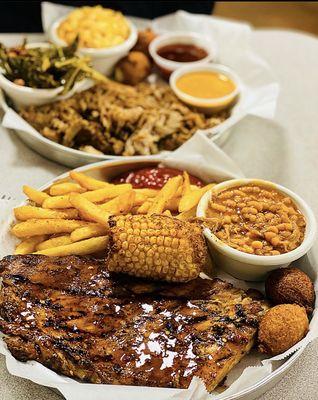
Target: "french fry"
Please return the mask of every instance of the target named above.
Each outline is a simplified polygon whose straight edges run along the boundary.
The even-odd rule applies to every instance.
[[[171,211],[168,209],[164,211],[163,214],[164,215],[171,217],[172,217]]]
[[[31,219],[17,224],[12,228],[11,233],[15,236],[21,238],[34,236],[39,235],[53,234],[66,233],[70,233],[74,230],[80,227],[89,225],[89,223],[85,221],[74,220],[58,219]]]
[[[202,188],[196,185],[191,184],[190,187],[191,191],[198,189]]]
[[[149,210],[153,203],[154,202],[149,200],[145,202],[138,208],[137,213],[140,214],[147,214]]]
[[[47,193],[39,191],[29,186],[25,185],[23,187],[23,191],[26,196],[31,200],[36,203],[36,204],[41,205],[43,204],[44,200],[50,198],[50,197]]]
[[[101,202],[107,199],[111,199],[120,195],[132,189],[132,185],[128,184],[112,185],[108,184],[108,186],[101,189],[94,190],[92,191],[88,191],[82,194],[83,197],[93,203]],[[42,204],[43,208],[55,209],[64,208],[71,208],[73,207],[70,201],[70,196],[72,193],[64,195],[51,197],[50,197],[45,200]]]
[[[153,203],[150,207],[147,213],[148,215],[155,214],[161,214],[169,200],[171,200],[175,195],[178,189],[182,182],[182,176],[176,176],[174,177],[169,179],[167,182],[162,188],[156,198],[154,198],[154,202]]]
[[[138,188],[133,190],[137,193],[137,195],[141,194],[147,197],[152,198],[157,196],[159,192],[160,191],[156,189],[144,188]]]
[[[164,208],[167,210],[175,212],[178,211],[179,201],[180,201],[180,197],[173,197],[166,203]],[[155,199],[151,198],[149,199],[143,203],[142,203],[138,209],[138,214],[146,214],[153,203]],[[138,204],[137,202],[137,204],[135,203],[137,206]]]
[[[107,212],[112,215],[116,215],[119,213],[118,210],[118,197],[117,197],[110,200],[105,203],[99,205],[100,209]]]
[[[95,190],[107,187],[111,184],[98,180],[88,176],[82,173],[74,171],[71,171],[69,175],[74,180],[84,188],[88,189],[89,190]]]
[[[184,180],[183,183],[178,189],[176,193],[176,197],[181,197],[184,193],[183,194],[184,190]],[[202,188],[196,185],[190,184],[189,188],[191,192],[192,191],[198,189]]]
[[[137,206],[141,206],[144,202],[146,202],[148,198],[145,194],[138,192],[134,191],[135,194],[134,203],[133,207]]]
[[[68,209],[58,209],[57,211],[62,213],[62,214],[66,215],[66,219],[79,219],[79,215],[78,211],[74,208],[70,208]],[[56,211],[55,209],[54,211]]]
[[[125,214],[129,213],[135,204],[136,195],[134,191],[132,190],[131,190],[117,197],[118,201],[118,208],[119,214]]]
[[[43,235],[39,235],[27,239],[18,244],[15,250],[14,254],[18,254],[22,255],[29,254],[34,252],[38,243],[43,242],[44,239],[45,241],[45,236]]]
[[[180,203],[180,197],[173,197],[166,203],[165,208],[171,211],[175,211],[174,212],[178,211],[179,201]]]
[[[179,186],[175,194],[175,197],[181,197],[183,188],[183,184]]]
[[[34,254],[40,254],[50,256],[57,256],[80,255],[86,255],[95,253],[103,250],[107,248],[109,237],[107,236],[101,236],[99,237],[95,237],[85,240],[61,246],[46,249],[35,252]]]
[[[209,184],[199,189],[192,191],[181,198],[178,209],[180,213],[184,212],[189,210],[198,204],[202,196],[216,184]]]
[[[196,216],[196,206],[188,210],[183,212],[177,215],[176,218],[182,220],[187,220]]]
[[[101,205],[100,204],[100,208],[112,215],[126,214],[130,212],[135,203],[136,194],[133,190],[129,190],[131,191],[126,192],[111,200]]]
[[[52,210],[39,207],[29,206],[22,206],[14,209],[14,213],[17,220],[26,221],[24,220],[33,219],[75,219],[79,216],[77,210],[73,209],[68,209],[61,211]]]
[[[188,195],[191,191],[191,187],[189,174],[185,171],[183,173],[183,179],[182,192],[182,196]]]
[[[61,235],[63,236],[59,236],[51,238],[47,240],[42,241],[41,243],[37,244],[36,249],[37,251],[44,250],[49,248],[61,246],[66,245],[72,243],[70,235]]]
[[[65,195],[50,197],[44,200],[42,206],[43,208],[50,209],[61,209],[74,208],[69,200],[69,194],[66,195]]]
[[[83,198],[84,198],[94,203],[105,201],[107,199],[111,199],[116,197],[128,191],[132,190],[132,185],[130,184],[123,184],[113,185],[109,184],[108,186],[104,188],[86,192],[82,194]]]
[[[93,224],[93,225],[76,229],[71,233],[70,238],[71,242],[76,242],[93,237],[103,236],[107,233],[107,229],[103,226],[99,224]]]
[[[123,197],[120,196],[128,196],[131,198],[133,195],[128,191],[117,197],[106,202],[107,203],[100,204],[100,207],[105,210],[115,215],[124,212],[117,209],[118,202],[122,201]],[[138,207],[145,203],[149,197],[141,192],[134,190],[133,192],[135,193],[134,200],[132,207],[128,207],[127,213],[131,211],[131,208],[138,206]]]
[[[85,219],[92,220],[101,224],[106,227],[108,227],[108,221],[110,214],[99,207],[79,194],[70,194],[70,201],[73,206],[80,211],[81,214]]]
[[[61,183],[57,183],[50,187],[50,195],[53,196],[57,196],[71,193],[72,192],[82,193],[86,191],[86,189],[81,186],[77,183],[69,182],[65,182]]]

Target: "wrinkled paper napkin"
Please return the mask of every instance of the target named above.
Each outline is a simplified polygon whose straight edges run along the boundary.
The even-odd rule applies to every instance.
[[[236,394],[252,386],[269,377],[273,370],[288,361],[290,355],[305,348],[308,344],[318,336],[318,318],[316,310],[310,324],[310,331],[304,339],[287,352],[271,359],[266,358],[254,350],[242,360],[229,374],[225,383],[227,388],[223,393],[216,392],[208,394],[202,381],[198,377],[194,377],[188,389],[174,389],[109,385],[97,385],[81,383],[66,377],[59,375],[38,363],[34,361],[23,363],[16,360],[7,349],[5,343],[0,339],[0,353],[5,354],[8,371],[13,375],[29,379],[36,383],[58,389],[68,400],[84,400],[92,398],[96,400],[122,400],[127,399],[138,400],[141,396],[146,399],[159,400],[171,399],[176,400],[191,400],[226,399],[228,395]],[[186,143],[174,152],[167,155],[163,164],[169,166],[184,169],[197,176],[208,181],[220,181],[233,178],[243,177],[242,173],[230,158],[202,133],[197,133]],[[17,201],[0,200],[0,221],[2,222],[0,232],[0,245],[1,257],[13,252],[15,240],[8,232],[13,220],[12,217],[8,218],[12,213],[12,207],[17,205]],[[220,270],[216,270],[216,275],[222,279],[229,281],[238,287],[245,289],[252,287],[260,290],[264,290],[264,285],[260,283],[250,283],[238,280]],[[316,265],[308,255],[301,260],[301,268],[313,278],[317,275],[312,265]],[[318,289],[317,282],[314,288]],[[82,166],[81,171],[86,169]]]
[[[204,35],[215,43],[217,51],[214,62],[226,65],[234,69],[242,80],[242,91],[240,99],[232,111],[231,117],[218,126],[204,131],[207,136],[219,141],[220,145],[225,138],[220,136],[249,114],[264,118],[273,118],[279,92],[279,86],[275,77],[267,63],[252,49],[251,42],[252,29],[247,24],[229,21],[219,18],[206,15],[191,14],[181,10],[172,14],[149,21],[138,18],[130,17],[136,26],[142,28],[149,26],[159,33],[170,31],[193,31]],[[50,27],[54,21],[70,12],[73,7],[55,4],[48,2],[42,2],[42,21],[44,32],[48,33]],[[36,131],[12,110],[7,110],[2,123],[4,127],[27,132]]]

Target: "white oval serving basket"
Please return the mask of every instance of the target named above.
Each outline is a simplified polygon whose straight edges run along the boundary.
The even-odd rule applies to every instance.
[[[139,155],[130,157],[122,156],[92,154],[65,146],[48,139],[42,135],[18,115],[15,115],[15,119],[19,119],[19,125],[21,125],[22,129],[16,128],[14,130],[20,139],[29,147],[44,157],[63,165],[73,168],[92,163],[105,160],[120,160],[129,158],[138,159],[144,157]],[[241,100],[239,100],[232,110],[231,116],[222,123],[210,129],[204,130],[199,130],[203,133],[218,145],[222,145],[228,137],[232,128],[236,121],[242,118],[240,110],[240,104]],[[11,110],[6,101],[3,91],[0,88],[0,107],[5,114]],[[162,152],[156,155],[147,156],[154,159],[162,156],[166,152]],[[245,96],[243,92],[241,96]]]
[[[70,385],[74,385],[74,390],[80,390],[91,394],[90,390],[96,391],[96,399],[110,399],[115,397],[117,399],[125,399],[129,393],[137,398],[141,390],[145,399],[149,397],[159,400],[175,397],[177,400],[184,390],[180,389],[169,389],[142,387],[133,387],[114,385],[90,385],[73,381],[72,379],[61,376],[33,361],[25,363],[20,362],[14,359],[6,348],[3,341],[0,340],[0,353],[5,354],[7,361],[7,366],[10,373],[30,379],[37,383],[57,389],[63,393],[63,389],[67,384],[68,388],[67,393],[70,394]],[[209,398],[213,399],[232,400],[237,400],[241,399],[248,400],[255,399],[263,393],[271,388],[281,379],[301,355],[307,344],[316,336],[317,324],[317,314],[315,310],[310,326],[310,330],[302,345],[295,349],[282,360],[275,361],[275,365],[272,371],[265,374],[260,374],[257,379],[248,381],[242,388],[236,389],[228,394],[212,394]],[[164,163],[167,161],[162,157],[155,160],[150,157],[141,157],[137,160],[117,160],[100,162],[75,169],[84,173],[97,179],[107,179],[129,170],[143,167],[154,166],[160,163]],[[2,226],[0,239],[3,254],[12,254],[14,249],[15,241],[10,234],[10,228],[15,219],[11,216]],[[312,278],[316,278],[316,270],[311,266],[316,264],[306,256],[308,259],[298,260],[301,266]],[[69,174],[67,172],[51,180],[41,187],[40,190],[45,190],[58,181],[65,181],[69,180]],[[77,397],[74,395],[66,397],[69,399]],[[167,166],[171,166],[171,159],[169,162]],[[239,280],[235,284],[239,285]],[[245,356],[244,360],[250,356]],[[27,204],[24,200],[23,204]]]

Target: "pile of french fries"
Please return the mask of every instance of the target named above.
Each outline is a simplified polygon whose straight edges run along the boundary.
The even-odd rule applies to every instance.
[[[108,243],[108,220],[111,215],[136,214],[161,214],[177,218],[181,220],[187,220],[195,216],[197,204],[204,193],[210,189],[214,184],[209,184],[201,188],[191,184],[188,173],[171,178],[160,190],[150,189],[135,189],[128,183],[114,184],[95,179],[79,172],[71,171],[69,175],[70,181],[57,182],[44,192],[39,191],[28,186],[24,186],[23,190],[29,200],[29,204],[14,209],[15,217],[19,222],[13,226],[11,231],[13,235],[22,240],[16,247],[15,254],[42,254],[51,256],[84,255],[94,254],[106,250]]]

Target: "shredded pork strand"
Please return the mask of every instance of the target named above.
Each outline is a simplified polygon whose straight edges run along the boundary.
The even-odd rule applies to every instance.
[[[93,149],[101,153],[129,156],[155,154],[162,150],[173,150],[178,147],[192,136],[196,130],[211,128],[219,124],[229,117],[230,110],[211,116],[206,116],[180,102],[167,84],[143,83],[133,87],[110,81],[105,84],[96,86],[84,92],[76,94],[69,99],[38,107],[32,106],[20,110],[21,116],[43,135],[49,139],[66,146],[78,149]]]

